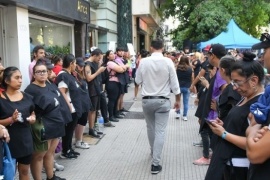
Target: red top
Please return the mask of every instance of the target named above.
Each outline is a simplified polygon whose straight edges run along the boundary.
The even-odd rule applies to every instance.
[[[53,69],[52,70],[57,76],[58,74],[62,69],[62,66],[58,65],[55,65]]]

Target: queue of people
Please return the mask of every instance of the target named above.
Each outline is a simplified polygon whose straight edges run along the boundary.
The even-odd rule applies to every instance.
[[[75,148],[90,149],[90,145],[83,141],[83,132],[88,121],[89,127],[88,135],[94,138],[100,138],[103,133],[95,128],[99,111],[100,109],[106,127],[115,127],[114,123],[125,117],[126,110],[123,106],[123,97],[128,91],[128,86],[131,77],[135,79],[135,93],[134,100],[137,100],[138,89],[141,84],[142,91],[142,105],[147,127],[147,133],[152,157],[151,174],[158,174],[162,169],[160,163],[166,128],[171,107],[170,98],[170,92],[176,96],[174,106],[177,120],[181,118],[180,99],[183,94],[183,111],[182,120],[187,121],[189,115],[188,110],[190,90],[196,95],[197,110],[195,114],[200,125],[199,132],[201,136],[203,150],[202,157],[194,161],[194,165],[209,165],[205,178],[218,180],[227,179],[233,180],[244,179],[254,180],[259,179],[268,179],[270,166],[269,139],[269,97],[270,89],[267,85],[264,91],[265,67],[270,73],[270,36],[266,36],[264,41],[253,46],[254,49],[264,49],[264,67],[256,60],[256,55],[250,52],[244,52],[240,59],[228,54],[223,44],[212,44],[202,53],[171,55],[163,52],[163,41],[154,39],[151,43],[151,53],[144,50],[132,60],[124,48],[118,47],[115,52],[109,50],[104,54],[99,48],[94,48],[83,58],[72,55],[46,57],[45,51],[42,46],[36,46],[33,50],[33,60],[29,66],[29,75],[31,82],[24,91],[20,91],[22,80],[20,70],[16,67],[8,67],[3,70],[1,81],[0,106],[0,135],[8,144],[12,157],[16,159],[19,177],[20,180],[30,179],[30,172],[35,180],[42,180],[42,169],[44,168],[48,180],[66,180],[55,175],[55,150],[61,138],[62,151],[60,157],[66,159],[76,159],[81,154],[74,149],[72,138],[75,133]]]

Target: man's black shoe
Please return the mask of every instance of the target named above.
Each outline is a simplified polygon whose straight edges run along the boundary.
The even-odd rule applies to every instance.
[[[157,174],[162,170],[162,166],[160,165],[157,166],[151,165],[151,173],[153,174]]]
[[[119,122],[119,120],[113,117],[112,117],[108,119],[110,120],[108,121],[115,122]]]
[[[130,111],[124,108],[123,108],[119,111],[125,112],[129,112]]]
[[[115,118],[123,119],[125,117],[119,114],[118,114],[114,116],[116,117]]]
[[[94,129],[89,129],[89,135],[94,138],[100,138],[100,137],[96,132]]]
[[[70,152],[75,155],[78,156],[81,154],[73,149],[70,149]]]

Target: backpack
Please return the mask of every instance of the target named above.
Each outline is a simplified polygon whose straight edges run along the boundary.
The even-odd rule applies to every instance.
[[[110,75],[110,74],[112,70],[111,68],[110,73],[107,68],[101,73],[101,77],[102,81],[101,79],[102,84],[106,84],[108,82]]]

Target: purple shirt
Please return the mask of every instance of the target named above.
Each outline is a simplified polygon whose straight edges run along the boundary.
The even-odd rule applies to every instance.
[[[116,55],[115,62],[119,65],[124,65],[123,60],[122,58]]]
[[[225,83],[226,85],[226,81],[223,79],[222,78],[220,74],[220,71],[218,70],[217,69],[216,76],[213,88],[212,95],[212,99],[216,99],[215,100],[218,98],[222,91],[221,92],[221,88]],[[217,118],[218,116],[218,115],[217,111],[211,110],[210,111],[208,115],[208,118],[206,118],[212,120]]]

